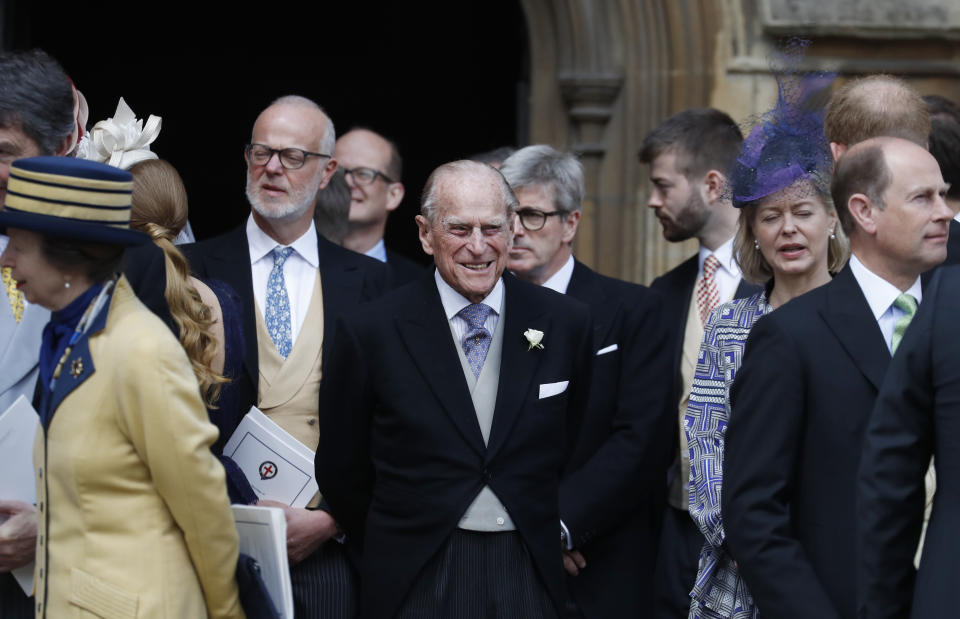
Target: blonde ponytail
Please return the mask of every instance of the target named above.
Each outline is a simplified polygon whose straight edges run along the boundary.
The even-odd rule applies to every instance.
[[[178,173],[170,164],[162,160],[147,160],[134,165],[130,170],[134,177],[133,205],[131,215],[131,226],[148,234],[164,253],[166,269],[166,282],[165,297],[172,316],[178,328],[179,339],[189,359],[200,386],[201,394],[209,408],[215,408],[222,386],[230,380],[214,370],[212,365],[219,343],[210,333],[214,322],[210,309],[202,300],[198,292],[191,283],[189,265],[183,254],[173,243],[177,231],[185,225],[187,216],[186,192]]]

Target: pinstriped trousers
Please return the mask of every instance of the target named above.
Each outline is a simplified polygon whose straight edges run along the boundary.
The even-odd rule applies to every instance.
[[[486,533],[456,529],[441,549],[425,566],[415,581],[396,617],[402,619],[554,619],[558,616],[554,605],[538,576],[529,553],[516,532]]]
[[[331,539],[301,562],[291,567],[290,571],[294,602],[294,611],[296,619],[353,619],[358,614],[358,578],[352,566],[348,561],[344,547]]]
[[[34,598],[26,596],[11,573],[0,573],[0,619],[32,619],[35,614],[33,606]]]

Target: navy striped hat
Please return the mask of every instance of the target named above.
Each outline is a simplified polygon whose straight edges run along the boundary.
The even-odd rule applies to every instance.
[[[11,165],[5,203],[0,214],[0,226],[34,231],[50,236],[121,245],[140,245],[150,240],[148,236],[130,228],[131,199],[133,188],[132,175],[128,172],[102,163],[66,157],[35,157],[15,160]]]

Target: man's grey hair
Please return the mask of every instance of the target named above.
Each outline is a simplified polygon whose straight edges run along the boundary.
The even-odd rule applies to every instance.
[[[41,49],[25,51],[0,53],[0,127],[19,129],[34,142],[43,155],[55,154],[76,127],[73,90],[72,83],[58,62]]]
[[[431,173],[425,184],[421,200],[421,215],[427,219],[431,225],[436,223],[436,215],[439,205],[440,195],[439,186],[441,181],[448,176],[461,175],[488,176],[496,179],[500,187],[505,210],[508,216],[514,214],[518,206],[517,199],[509,185],[500,172],[489,165],[469,160],[460,160],[441,165]]]
[[[584,183],[583,166],[573,153],[561,152],[548,145],[541,144],[526,147],[519,150],[505,160],[500,170],[507,182],[514,190],[535,186],[552,187],[554,200],[557,210],[565,214],[581,210],[584,191]]]
[[[320,147],[320,153],[328,155],[332,155],[336,140],[336,135],[333,121],[320,105],[308,98],[298,95],[287,95],[276,98],[269,106],[279,105],[302,106],[319,111],[325,118],[327,123],[325,132],[321,138]]]

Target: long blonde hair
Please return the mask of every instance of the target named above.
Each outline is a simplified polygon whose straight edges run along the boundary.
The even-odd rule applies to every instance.
[[[164,160],[154,159],[140,162],[129,168],[134,178],[134,186],[131,215],[131,226],[148,234],[165,255],[166,273],[165,297],[172,316],[178,327],[180,341],[187,354],[200,386],[201,393],[208,407],[214,407],[222,386],[228,379],[213,369],[212,364],[219,344],[211,334],[211,328],[214,323],[211,313],[190,281],[189,265],[185,257],[173,243],[173,239],[186,224],[188,213],[187,195],[182,180],[174,167]]]

